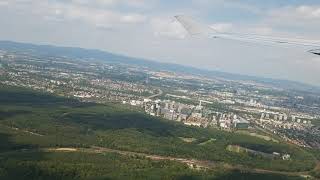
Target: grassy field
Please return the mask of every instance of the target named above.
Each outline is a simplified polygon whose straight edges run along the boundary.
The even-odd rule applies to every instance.
[[[0,174],[4,177],[14,177],[13,169],[19,169],[19,173],[30,171],[28,179],[37,179],[35,177],[52,177],[57,179],[61,177],[80,178],[102,177],[114,179],[122,179],[124,174],[131,174],[130,179],[138,179],[143,178],[147,175],[155,179],[167,174],[168,178],[199,177],[225,178],[236,177],[240,174],[244,177],[262,179],[270,176],[237,171],[227,172],[221,170],[213,173],[207,170],[203,172],[190,169],[185,165],[173,162],[154,162],[150,160],[133,157],[125,157],[113,154],[100,155],[72,153],[35,153],[31,154],[23,153],[23,149],[35,149],[53,147],[80,147],[84,148],[94,146],[105,147],[114,149],[159,155],[222,162],[231,165],[280,171],[310,171],[316,166],[316,159],[312,153],[295,146],[282,143],[277,143],[248,135],[224,132],[217,130],[188,127],[178,123],[166,121],[162,119],[150,117],[121,105],[99,105],[91,103],[82,103],[72,99],[67,99],[37,92],[9,87],[0,87],[0,136],[1,142],[0,147],[1,159]],[[277,152],[290,154],[292,158],[289,162],[278,159],[270,159],[243,153],[236,153],[226,150],[228,145],[237,145],[247,148],[267,153]],[[297,179],[293,177],[276,176],[280,178]],[[111,168],[111,164],[118,167],[117,171]],[[86,174],[82,173],[83,169],[87,170]],[[183,139],[193,139],[193,141],[187,141]]]

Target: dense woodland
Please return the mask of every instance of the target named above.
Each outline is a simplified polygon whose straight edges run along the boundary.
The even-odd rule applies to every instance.
[[[289,177],[271,174],[256,174],[245,171],[229,171],[222,166],[214,170],[198,170],[190,169],[187,165],[171,161],[156,161],[136,156],[126,156],[113,153],[103,153],[99,154],[80,152],[45,152],[40,149],[65,147],[76,148],[89,148],[93,146],[105,147],[120,150],[175,157],[190,158],[202,160],[206,160],[243,167],[282,171],[310,171],[314,169],[320,152],[303,149],[283,142],[277,143],[242,134],[225,132],[213,129],[203,129],[185,126],[179,123],[171,122],[161,119],[147,116],[141,113],[120,105],[101,105],[90,103],[83,103],[76,100],[59,97],[29,90],[10,87],[0,87],[0,179],[204,179],[235,179],[301,179],[297,177]],[[285,161],[278,158],[271,159],[244,153],[231,152],[227,150],[227,145],[236,145],[267,153],[277,152],[291,154],[291,160]],[[192,138],[196,141],[186,142],[181,138]],[[317,176],[317,171],[312,173]]]

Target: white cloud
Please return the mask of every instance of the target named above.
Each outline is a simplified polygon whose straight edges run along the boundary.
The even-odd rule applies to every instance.
[[[291,6],[275,9],[270,11],[268,14],[269,21],[287,24],[291,23],[299,24],[314,23],[315,21],[319,22],[320,18],[320,7],[318,6],[312,6],[303,5],[299,6]]]
[[[58,16],[65,18],[67,20],[77,20],[86,22],[86,23],[98,26],[103,27],[115,26],[123,24],[132,24],[141,23],[145,21],[146,17],[142,15],[138,14],[131,14],[129,13],[125,14],[109,10],[103,10],[90,8],[82,7],[68,7],[66,8],[62,8],[58,10],[62,12]],[[58,11],[55,8],[54,12]],[[56,16],[55,12],[53,15]]]
[[[44,17],[44,20],[55,21],[74,21],[81,22],[99,27],[111,28],[115,26],[132,24],[143,23],[148,19],[145,16],[137,13],[123,12],[117,11],[116,9],[104,7],[107,6],[111,6],[117,3],[125,3],[128,1],[122,0],[74,0],[67,2],[61,1],[39,0],[13,0],[11,5],[10,3],[11,8],[18,12],[38,16]],[[91,6],[94,4],[99,4],[104,5],[103,8],[99,7]]]
[[[120,22],[127,23],[140,23],[145,22],[147,18],[145,16],[138,14],[127,14],[129,15],[125,15],[121,16],[120,20],[122,21]]]
[[[196,7],[200,7],[202,9],[207,9],[211,10],[215,8],[225,8],[234,10],[234,9],[252,13],[255,14],[259,14],[263,13],[263,10],[260,8],[252,4],[255,4],[253,3],[247,3],[243,2],[240,0],[199,0],[192,0],[192,4],[196,6]]]
[[[317,38],[319,43],[320,37],[319,33],[320,25],[320,6],[313,6],[302,5],[298,6],[288,6],[275,8],[270,10],[266,12],[264,16],[257,24],[262,27],[266,27],[266,34],[269,34],[291,38],[306,39],[311,39],[316,40]],[[269,27],[271,31],[268,30]]]
[[[71,0],[70,4],[80,5],[94,7],[109,7],[114,6],[118,4],[123,2],[123,0]]]
[[[129,6],[137,8],[144,8],[153,7],[155,5],[156,1],[157,0],[125,0],[124,3]]]
[[[71,3],[74,4],[90,6],[93,6],[98,8],[105,7],[112,7],[118,5],[131,7],[136,8],[144,8],[149,7],[150,4],[154,4],[154,1],[156,0],[72,0]]]
[[[5,1],[0,1],[0,6],[8,6],[9,5],[9,1],[7,1],[3,0]]]
[[[320,7],[304,6],[300,6],[295,9],[295,13],[301,17],[302,17],[310,19],[320,19]]]

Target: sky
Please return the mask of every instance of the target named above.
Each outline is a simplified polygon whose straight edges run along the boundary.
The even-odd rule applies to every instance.
[[[185,15],[191,17],[204,24],[223,32],[252,33],[262,35],[278,36],[290,38],[301,38],[320,41],[320,2],[316,0],[270,0],[266,1],[248,0],[118,0],[0,0],[0,40],[6,40],[64,46],[71,46],[98,49],[119,54],[150,59],[155,61],[181,64],[205,69],[249,75],[298,81],[320,86],[320,57],[305,52],[309,49],[292,46],[278,46],[267,44],[248,43],[229,40],[211,39],[204,37],[192,37],[184,29],[172,16],[179,15]]]

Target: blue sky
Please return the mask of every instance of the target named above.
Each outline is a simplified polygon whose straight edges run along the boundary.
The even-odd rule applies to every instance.
[[[314,84],[320,86],[320,58],[311,54],[306,53],[306,49],[295,47],[281,47],[266,45],[245,43],[223,40],[190,37],[180,25],[174,21],[173,16],[179,14],[191,16],[201,22],[224,32],[254,33],[264,35],[281,36],[291,38],[302,38],[314,40],[320,40],[320,2],[316,0],[270,0],[266,1],[248,0],[143,0],[0,0],[0,39],[46,44],[94,48],[127,55],[146,58],[162,62],[170,62],[188,65],[208,69],[258,76],[292,80]]]

